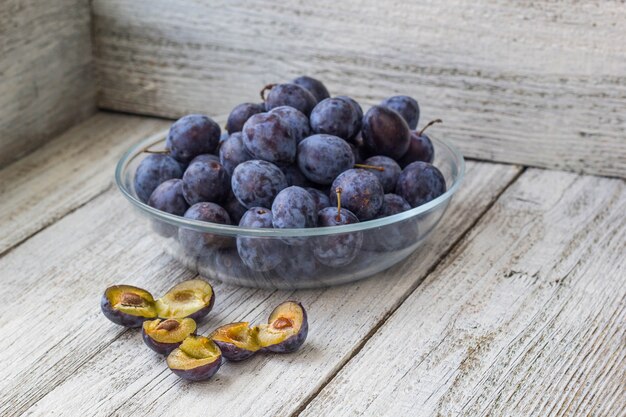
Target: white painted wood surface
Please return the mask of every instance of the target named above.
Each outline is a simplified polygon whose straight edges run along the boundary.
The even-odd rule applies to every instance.
[[[626,263],[626,187],[623,181],[529,169],[506,192],[438,268],[422,283],[361,350],[313,400],[301,416],[487,416],[623,416],[626,409]]]
[[[0,255],[18,243],[82,205],[111,186],[113,182],[114,165],[126,149],[136,142],[168,127],[169,123],[163,120],[107,113],[100,113],[44,145],[36,151],[0,171]]]
[[[0,0],[0,167],[18,159],[75,124],[85,119],[96,111],[96,86],[93,68],[90,20],[90,2],[86,0],[63,0],[47,1],[25,0]]]
[[[202,333],[228,321],[246,319],[257,321],[265,319],[273,306],[287,298],[301,299],[310,313],[310,336],[303,350],[291,355],[260,355],[242,364],[225,364],[216,378],[207,383],[189,384],[182,382],[168,371],[163,360],[144,347],[137,331],[125,331],[107,321],[99,311],[99,298],[106,285],[124,282],[146,287],[157,294],[190,275],[163,254],[142,223],[137,222],[130,207],[116,190],[109,190],[16,247],[0,259],[3,290],[0,294],[0,314],[11,319],[0,321],[0,339],[8,341],[0,358],[0,416],[35,415],[205,415],[209,414],[232,415],[285,415],[293,412],[329,378],[334,374],[389,312],[396,308],[463,233],[468,230],[519,171],[519,167],[482,163],[469,163],[466,182],[428,246],[408,261],[365,282],[329,289],[294,293],[247,289],[216,285],[217,299],[215,311],[201,328]]]
[[[443,118],[445,124],[435,128],[471,157],[614,176],[626,177],[626,25],[626,8],[621,1],[579,2],[570,0],[558,2],[465,1],[461,0],[407,2],[398,0],[338,1],[225,1],[157,0],[149,2],[126,0],[94,0],[93,7],[96,62],[99,70],[100,104],[107,108],[140,113],[176,116],[192,111],[226,113],[239,102],[259,100],[258,92],[265,83],[285,81],[304,73],[324,79],[332,93],[352,95],[366,105],[376,103],[389,94],[405,93],[416,97],[422,105],[422,119]]]

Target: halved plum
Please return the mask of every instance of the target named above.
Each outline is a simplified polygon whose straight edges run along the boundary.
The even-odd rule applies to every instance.
[[[288,301],[279,305],[272,311],[267,324],[263,324],[256,326],[258,343],[263,350],[279,353],[287,353],[292,352],[300,348],[306,339],[308,332],[308,324],[306,312],[304,308],[299,302]]]
[[[172,288],[163,296],[157,300],[155,304],[157,314],[159,318],[167,319],[171,318],[175,319],[190,318],[197,321],[207,315],[213,307],[215,298],[213,289],[209,283],[200,279],[195,279],[186,281],[176,285]]]
[[[166,361],[168,366],[175,374],[184,379],[191,381],[199,381],[209,379],[217,372],[221,365],[222,359],[222,355],[220,349],[213,341],[206,337],[194,335],[191,335],[184,339],[180,346],[172,351],[168,356]]]
[[[157,319],[144,322],[142,328],[142,337],[147,346],[158,353],[166,355],[180,346],[184,339],[194,333],[196,329],[196,324],[194,320],[189,318],[181,319]]]
[[[140,288],[128,285],[115,285],[106,289],[101,299],[101,309],[103,313],[108,319],[117,324],[127,327],[138,327],[142,326],[143,322],[148,319],[153,319],[157,317],[157,311],[155,307],[155,302],[152,295],[147,291]]]
[[[256,336],[256,330],[250,327],[248,322],[237,322],[224,325],[218,328],[209,336],[220,348],[224,357],[230,361],[240,361],[249,358],[260,349]]]

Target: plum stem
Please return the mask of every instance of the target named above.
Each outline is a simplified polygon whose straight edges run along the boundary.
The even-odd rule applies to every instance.
[[[263,88],[260,92],[260,95],[263,101],[266,101],[265,94],[265,93],[267,90],[271,90],[273,88],[278,84],[274,83],[270,83],[272,84],[268,84],[265,86]]]
[[[366,169],[372,169],[380,171],[384,171],[385,169],[385,168],[380,166],[376,166],[364,164],[354,164],[354,167]]]
[[[337,195],[337,202],[338,200],[337,207],[337,212],[336,221],[339,222],[341,221],[341,197],[342,189],[341,187],[337,187],[335,191]]]
[[[418,136],[422,136],[423,132],[428,128],[433,125],[437,123],[442,123],[444,122],[440,119],[435,119],[426,124],[417,134]]]

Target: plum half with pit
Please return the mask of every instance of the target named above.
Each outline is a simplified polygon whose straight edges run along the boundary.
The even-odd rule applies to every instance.
[[[256,329],[251,328],[248,322],[237,322],[224,325],[213,331],[209,337],[220,349],[224,358],[230,361],[239,361],[244,360],[250,357],[260,350],[256,335]]]
[[[168,356],[166,361],[168,366],[173,373],[183,379],[191,381],[200,381],[210,379],[219,369],[222,362],[222,354],[219,347],[210,339],[204,336],[190,335],[182,342],[180,346],[172,351]]]
[[[114,323],[123,326],[132,328],[141,327],[144,321],[149,319],[153,319],[157,317],[157,312],[153,296],[146,290],[130,285],[115,285],[106,289],[101,299],[101,309],[104,315]]]
[[[194,279],[182,282],[174,286],[164,295],[155,301],[155,306],[158,317],[164,319],[178,319],[189,318],[198,321],[207,315],[213,307],[215,299],[215,295],[212,286],[206,281],[199,279]]]
[[[308,334],[308,327],[307,314],[304,308],[299,302],[291,301],[287,301],[276,307],[269,316],[268,323],[256,326],[257,336],[258,343],[263,350],[278,353],[289,353],[298,350],[305,341]]]
[[[195,320],[188,318],[183,319],[167,319],[165,320],[159,319],[144,321],[142,328],[142,337],[146,345],[154,351],[165,356],[180,346],[183,340],[195,332],[196,328]]]

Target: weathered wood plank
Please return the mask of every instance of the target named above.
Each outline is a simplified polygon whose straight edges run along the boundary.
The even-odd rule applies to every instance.
[[[0,7],[0,168],[42,145],[46,141],[96,112],[96,85],[93,69],[90,16],[90,2],[86,0],[37,1],[33,0],[2,0]]]
[[[421,281],[426,272],[474,222],[519,171],[519,167],[469,162],[465,183],[430,242],[423,250],[401,265],[362,283],[330,289],[294,293],[247,289],[216,285],[217,301],[215,310],[200,331],[205,332],[221,323],[244,319],[260,321],[265,318],[273,306],[287,298],[298,297],[310,312],[310,339],[298,354],[268,356],[260,355],[242,364],[226,364],[215,379],[205,384],[183,384],[167,370],[163,360],[145,348],[137,331],[125,332],[107,321],[99,311],[98,302],[101,292],[108,284],[126,282],[147,287],[158,294],[175,282],[190,275],[167,259],[145,228],[130,215],[131,210],[115,190],[108,191],[15,248],[0,261],[0,274],[3,278],[3,290],[0,294],[0,314],[11,319],[0,322],[0,338],[10,341],[0,356],[0,366],[4,376],[0,382],[0,414],[4,416],[31,415],[139,415],[143,414],[198,415],[220,409],[220,415],[247,415],[253,411],[260,415],[284,415],[291,412],[341,366],[364,336]]]
[[[303,73],[323,78],[332,92],[352,95],[366,105],[376,103],[389,94],[404,93],[415,96],[421,103],[424,120],[441,117],[446,123],[436,129],[471,157],[614,176],[626,177],[626,77],[625,9],[620,1],[582,4],[571,0],[559,2],[464,1],[460,0],[409,2],[396,0],[360,1],[273,2],[268,0],[215,2],[182,0],[142,2],[127,0],[95,0],[93,4],[96,59],[100,73],[100,106],[132,112],[176,116],[193,111],[227,112],[239,102],[259,100],[258,91],[267,82],[285,81]]]
[[[168,122],[162,120],[106,113],[99,113],[81,124],[71,129],[34,152],[0,171],[0,254],[88,201],[108,188],[112,183],[115,163],[125,149],[135,142],[168,127]]]
[[[436,416],[571,416],[575,415],[618,416],[626,409],[624,374],[626,363],[626,216],[626,187],[623,181],[529,169],[508,189],[465,239],[404,303],[300,415],[305,416],[389,415]]]

